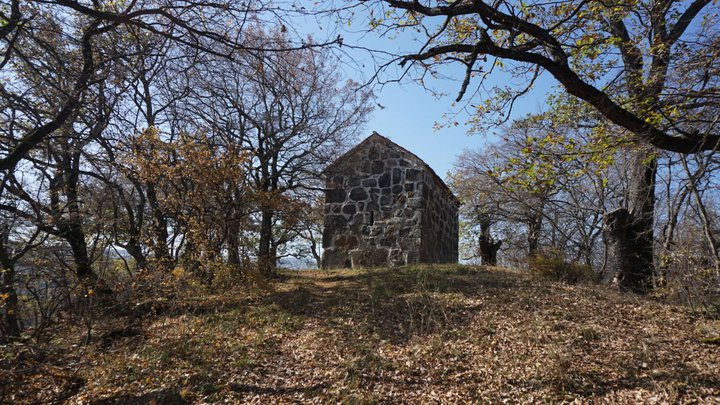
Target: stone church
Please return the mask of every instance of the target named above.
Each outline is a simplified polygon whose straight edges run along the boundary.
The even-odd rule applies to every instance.
[[[327,269],[336,268],[395,266],[417,263],[449,263],[458,261],[458,213],[459,201],[438,175],[417,156],[377,133],[373,134],[329,165],[323,172],[326,185],[322,267]]]

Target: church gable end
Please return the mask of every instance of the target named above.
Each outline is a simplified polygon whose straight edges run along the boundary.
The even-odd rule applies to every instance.
[[[323,238],[323,268],[394,266],[423,262],[457,262],[457,200],[432,170],[416,156],[388,139],[374,133],[369,137],[329,166],[324,172],[326,184],[325,216]],[[444,241],[431,243],[427,239],[441,237]],[[439,226],[439,231],[429,229],[428,225]],[[438,250],[431,253],[427,249]]]

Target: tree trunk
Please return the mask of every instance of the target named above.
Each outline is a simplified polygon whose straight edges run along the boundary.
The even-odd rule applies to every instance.
[[[14,285],[15,269],[13,263],[7,263],[2,259],[2,285],[0,289],[0,294],[5,298],[0,301],[2,304],[2,326],[3,338],[19,338],[21,330],[18,315],[18,297]]]
[[[240,267],[241,261],[239,250],[239,227],[233,224],[229,228],[227,241],[228,257],[227,264],[234,267]]]
[[[630,175],[628,208],[620,208],[606,214],[603,219],[604,233],[608,247],[608,268],[615,276],[615,281],[621,289],[639,293],[645,293],[652,289],[652,285],[654,270],[653,231],[655,196],[655,179],[657,168],[657,161],[651,149],[644,149],[636,152],[633,158]]]
[[[593,249],[592,244],[590,244],[583,247],[583,255],[585,259],[585,265],[589,267],[587,268],[592,268],[592,255]]]
[[[111,302],[113,291],[92,269],[92,262],[88,254],[84,231],[80,225],[75,223],[68,226],[63,233],[62,237],[67,241],[70,246],[76,268],[76,275],[83,288],[92,289],[97,296],[101,301],[106,303]]]
[[[87,251],[87,244],[83,230],[76,224],[69,224],[63,233],[63,236],[70,246],[76,268],[76,274],[79,280],[94,282],[96,281],[96,276],[92,269],[92,264]]]
[[[479,250],[482,265],[493,266],[497,265],[497,253],[503,241],[495,241],[492,237],[490,233],[491,222],[483,218],[480,222],[480,227]]]
[[[168,268],[172,262],[167,246],[168,235],[167,226],[167,221],[158,201],[156,188],[154,184],[149,182],[146,190],[148,202],[152,212],[153,224],[152,222],[154,240],[152,245],[153,255],[156,261],[156,265],[162,268]]]
[[[199,261],[200,253],[199,246],[196,240],[196,236],[194,232],[190,231],[185,233],[185,242],[184,247],[180,255],[179,262],[184,268],[187,271],[197,275],[201,266]]]
[[[311,245],[310,248],[311,253],[316,263],[317,268],[320,269],[322,268],[322,257],[318,250],[318,245],[314,238],[310,237],[309,240]]]
[[[272,246],[272,228],[273,212],[264,208],[261,213],[261,218],[260,235],[258,254],[258,265],[261,272],[267,275],[273,275],[276,262],[276,257],[274,257]]]
[[[78,188],[80,169],[80,151],[76,145],[72,150],[66,143],[58,161],[60,168],[56,179],[60,181],[61,190],[53,190],[53,210],[58,223],[59,236],[65,239],[69,245],[72,253],[77,278],[84,288],[91,289],[98,293],[103,298],[111,297],[112,292],[106,284],[93,272],[91,260],[88,253],[87,244],[83,227],[83,214],[79,197]],[[62,209],[56,192],[63,192],[66,199],[66,205]]]
[[[135,261],[135,271],[142,271],[146,269],[147,264],[147,260],[144,253],[143,254],[142,248],[135,238],[131,237],[127,244],[122,246]]]
[[[542,227],[542,222],[543,218],[542,213],[539,213],[532,217],[528,223],[528,258],[531,259],[535,257],[538,253],[539,247],[539,243],[540,235]]]
[[[228,238],[227,236],[228,259],[228,265],[235,267],[240,268],[241,264],[240,245],[241,222],[244,216],[241,208],[244,204],[242,192],[238,189],[235,189],[232,196],[233,202],[233,208],[230,215],[230,220],[227,226]]]

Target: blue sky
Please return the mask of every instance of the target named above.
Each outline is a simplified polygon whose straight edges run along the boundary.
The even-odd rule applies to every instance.
[[[463,125],[468,116],[458,116],[459,126],[447,126],[437,130],[433,128],[436,121],[443,121],[443,115],[451,110],[453,101],[460,84],[443,82],[438,87],[451,95],[438,99],[418,85],[412,84],[390,84],[377,91],[378,103],[386,108],[375,110],[366,128],[367,136],[374,130],[389,138],[419,156],[435,170],[443,178],[450,169],[457,156],[464,149],[482,149],[488,142],[493,143],[497,139],[493,133],[468,135],[469,126]],[[513,116],[520,117],[526,114],[541,111],[545,98],[545,93],[553,84],[550,79],[545,79],[538,88],[519,101],[514,110]]]
[[[434,130],[435,122],[444,122],[443,114],[452,113],[452,104],[459,90],[463,72],[458,66],[449,70],[454,80],[433,80],[426,83],[434,89],[448,95],[438,98],[415,83],[390,83],[383,86],[374,86],[377,102],[385,108],[376,108],[363,134],[359,134],[359,138],[363,139],[374,131],[389,138],[422,158],[443,178],[450,169],[457,156],[464,149],[478,149],[497,139],[493,130],[484,135],[468,135],[467,115],[454,117],[461,125]],[[301,19],[295,29],[301,36],[309,34],[318,40],[342,36],[345,44],[386,51],[396,54],[419,49],[420,43],[410,36],[404,34],[392,39],[379,37],[376,33],[368,33],[366,22],[361,15],[356,15],[351,26],[343,25],[328,31],[328,27],[335,27],[335,22],[327,20]],[[545,73],[536,83],[536,87],[517,102],[511,115],[516,118],[541,111],[545,103],[546,96],[558,84]],[[341,50],[346,53],[343,68],[350,78],[365,83],[375,72],[375,66],[367,52],[352,50],[346,46]],[[485,88],[490,88],[498,81],[509,79],[495,74],[486,81]],[[478,93],[470,101],[474,104],[480,103],[483,93]]]

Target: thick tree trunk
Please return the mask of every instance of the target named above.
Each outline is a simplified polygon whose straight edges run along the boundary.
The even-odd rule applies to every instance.
[[[657,162],[652,150],[646,149],[635,153],[632,163],[630,175],[628,208],[620,208],[606,214],[603,220],[605,237],[608,248],[608,268],[615,276],[615,281],[621,289],[639,293],[645,293],[653,287],[654,262],[653,247],[653,230],[655,199],[655,179],[657,168]]]
[[[135,238],[130,238],[127,244],[122,246],[135,261],[135,271],[142,271],[146,269],[147,264],[147,260],[143,252],[141,247]]]
[[[273,275],[275,267],[276,261],[272,247],[272,230],[273,212],[269,210],[262,210],[261,215],[260,235],[258,254],[258,265],[261,272],[267,275]]]
[[[188,272],[197,274],[200,266],[199,258],[200,254],[199,247],[193,232],[186,232],[185,236],[184,247],[180,256],[179,262]]]
[[[502,244],[502,241],[495,241],[492,237],[490,233],[491,222],[488,220],[480,220],[480,227],[479,250],[482,265],[494,266],[497,265],[497,253]]]
[[[19,256],[13,257],[13,250],[10,246],[10,241],[7,229],[2,229],[0,235],[0,276],[2,276],[0,280],[0,341],[6,341],[15,339],[20,337],[22,327],[19,315],[19,302],[17,292],[15,288],[15,277],[16,273],[15,266]]]

